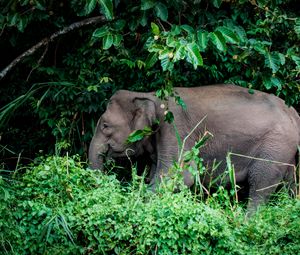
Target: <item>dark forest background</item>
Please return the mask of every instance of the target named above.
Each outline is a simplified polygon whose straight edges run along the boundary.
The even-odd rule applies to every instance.
[[[66,153],[79,154],[85,159],[89,142],[98,118],[105,108],[107,100],[115,91],[121,88],[138,91],[148,91],[159,90],[166,95],[172,86],[198,86],[217,83],[233,83],[250,89],[256,89],[273,93],[284,99],[287,104],[299,109],[300,93],[300,39],[300,14],[298,0],[201,0],[188,0],[184,1],[170,0],[153,1],[87,0],[56,1],[34,0],[10,0],[0,2],[0,84],[0,155],[3,167],[14,168],[18,160],[23,163],[31,162],[38,155]]]

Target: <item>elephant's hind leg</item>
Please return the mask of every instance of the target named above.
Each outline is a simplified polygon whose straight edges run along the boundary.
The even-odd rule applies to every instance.
[[[261,160],[257,159],[253,159],[253,160],[249,167],[248,172],[249,196],[249,200],[247,210],[250,215],[256,211],[258,206],[266,202],[269,198],[271,194],[275,191],[278,186],[284,184],[286,177],[291,175],[292,167],[286,165],[286,162],[291,162],[291,160],[289,159],[285,161],[282,155],[277,157],[272,154],[268,153],[268,154],[265,153],[260,155]],[[274,161],[284,162],[282,164]]]

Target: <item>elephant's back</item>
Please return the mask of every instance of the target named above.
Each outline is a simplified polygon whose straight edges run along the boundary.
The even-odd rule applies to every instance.
[[[295,109],[287,106],[283,100],[275,96],[260,91],[248,89],[233,85],[218,84],[206,86],[190,88],[176,88],[176,90],[185,102],[187,106],[187,111],[190,118],[195,123],[203,118],[203,116],[207,116],[207,120],[213,127],[217,126],[224,129],[239,130],[245,129],[252,133],[270,129],[275,126],[281,126],[283,130],[291,134],[298,140],[300,139],[300,119]],[[298,138],[295,137],[295,132],[298,132]]]

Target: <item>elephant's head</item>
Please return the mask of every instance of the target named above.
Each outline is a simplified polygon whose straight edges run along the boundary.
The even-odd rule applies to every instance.
[[[157,118],[157,108],[155,99],[152,95],[120,90],[110,100],[106,110],[99,120],[89,149],[89,158],[91,169],[102,169],[103,163],[105,158],[120,158],[129,156],[137,156],[141,155],[149,138],[145,138],[141,141],[134,144],[127,144],[127,138],[132,132],[136,130],[142,129],[146,126],[152,126]]]

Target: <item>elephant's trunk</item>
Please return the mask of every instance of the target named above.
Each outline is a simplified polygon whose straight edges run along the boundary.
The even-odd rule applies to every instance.
[[[98,141],[99,140],[95,137],[93,137],[89,149],[89,156],[88,154],[89,160],[89,164],[91,169],[98,169],[102,170],[103,167],[104,157],[107,151],[108,146]]]

